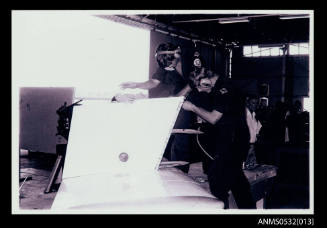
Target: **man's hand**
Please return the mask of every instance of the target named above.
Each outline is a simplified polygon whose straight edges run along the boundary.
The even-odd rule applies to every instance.
[[[190,102],[189,101],[185,101],[182,106],[183,109],[187,111],[191,111],[204,120],[212,124],[212,125],[216,124],[217,121],[219,121],[223,114],[223,113],[220,112],[216,110],[210,111],[208,111],[200,107],[196,106]]]
[[[182,106],[183,109],[187,111],[193,111],[194,113],[194,104],[192,104],[192,103],[188,101],[184,101],[183,105]]]
[[[136,99],[134,95],[132,94],[124,94],[118,93],[120,94],[116,94],[115,97],[117,102],[122,102],[131,103]]]
[[[138,84],[139,83],[133,82],[124,82],[126,83],[121,83],[120,86],[122,89],[132,88],[131,89],[137,88]]]

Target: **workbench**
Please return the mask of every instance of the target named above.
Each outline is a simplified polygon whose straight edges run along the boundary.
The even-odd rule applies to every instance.
[[[271,191],[274,185],[275,179],[277,175],[277,168],[276,166],[268,165],[260,165],[254,169],[250,170],[244,170],[244,173],[250,183],[252,195],[255,201],[256,201],[257,209],[266,209],[267,198],[268,198]],[[237,208],[237,206],[234,199],[230,191],[229,205],[231,209],[233,209]]]

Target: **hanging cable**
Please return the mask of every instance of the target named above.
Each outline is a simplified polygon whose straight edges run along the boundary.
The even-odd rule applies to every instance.
[[[208,152],[206,152],[206,151],[202,146],[199,141],[198,135],[200,134],[197,134],[196,136],[197,142],[201,150],[212,160],[214,160],[214,158],[210,156]],[[198,129],[200,132],[200,127]]]
[[[30,176],[26,176],[22,184],[19,188],[19,192],[23,186],[24,185],[26,181]]]

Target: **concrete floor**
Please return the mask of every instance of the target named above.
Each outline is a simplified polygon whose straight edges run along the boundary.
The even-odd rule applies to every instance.
[[[53,166],[52,162],[46,162],[49,164],[40,164],[43,162],[38,162],[36,158],[32,159],[20,157],[20,161],[21,165],[20,172],[20,178],[32,177],[32,179],[20,183],[21,188],[20,191],[20,201],[19,203],[20,209],[50,209],[56,195],[56,192],[52,192],[45,194],[44,191],[48,184],[52,166]],[[198,183],[205,189],[209,192],[209,185],[207,181],[207,175],[203,174],[202,167],[202,163],[194,163],[190,165],[189,176],[193,179]]]
[[[52,192],[47,194],[43,193],[48,183],[51,171],[39,169],[29,168],[21,168],[21,178],[25,178],[31,175],[32,179],[20,183],[20,187],[23,183],[23,185],[20,190],[20,209],[50,209],[55,196],[57,192]]]
[[[48,184],[50,174],[56,158],[55,156],[45,157],[42,155],[35,157],[20,157],[20,177],[24,178],[29,176],[33,178],[24,182],[20,182],[21,189],[20,190],[20,198],[19,203],[20,209],[50,209],[57,192],[53,192],[46,194],[44,192]],[[302,189],[294,189],[291,187],[278,183],[278,176],[269,198],[269,204],[266,204],[266,208],[279,209],[288,209],[307,208],[309,207],[308,196],[308,190],[298,191]],[[206,174],[204,175],[202,169],[202,162],[190,164],[190,169],[188,175],[197,182],[205,189],[210,192]],[[260,177],[271,175],[269,170],[263,171],[261,170],[262,175],[258,175],[258,172],[244,172],[252,185],[260,181]],[[230,208],[237,208],[231,195],[230,202]],[[257,208],[262,208],[263,204],[262,200],[257,202]]]

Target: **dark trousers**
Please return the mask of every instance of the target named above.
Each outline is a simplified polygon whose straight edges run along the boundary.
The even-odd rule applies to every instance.
[[[179,134],[175,135],[171,150],[171,160],[181,160],[190,162],[199,161],[203,161],[203,170],[208,176],[209,185],[211,193],[226,204],[228,204],[229,190],[231,190],[234,196],[236,202],[239,208],[256,208],[256,206],[252,196],[249,183],[242,170],[242,162],[243,158],[240,154],[242,150],[241,146],[233,144],[233,129],[227,126],[221,128],[209,129],[202,129],[206,133],[198,137],[199,141],[204,150],[209,153],[210,156],[214,158],[214,160],[212,160],[201,151],[197,143],[195,135]],[[189,169],[189,166],[178,167],[183,171],[187,173]]]
[[[227,155],[221,155],[214,158],[216,159],[209,164],[208,173],[208,177],[209,185],[211,193],[219,199],[228,204],[229,190],[231,191],[235,199],[238,208],[243,209],[256,209],[256,204],[252,197],[250,185],[242,169],[242,164],[234,161],[237,160],[231,156]]]
[[[201,161],[200,154],[197,154],[196,151],[195,137],[194,135],[184,134],[176,134],[172,143],[171,150],[171,160],[174,161],[186,161],[191,163]],[[179,166],[177,167],[183,171],[183,172],[188,173],[189,169],[189,165],[185,165],[183,166]]]

